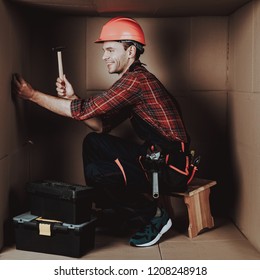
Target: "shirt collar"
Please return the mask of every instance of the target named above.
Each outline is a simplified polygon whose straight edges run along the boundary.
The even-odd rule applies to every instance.
[[[137,60],[133,62],[130,66],[128,70],[129,72],[133,72],[137,67],[144,65],[144,64],[139,61],[141,60]]]

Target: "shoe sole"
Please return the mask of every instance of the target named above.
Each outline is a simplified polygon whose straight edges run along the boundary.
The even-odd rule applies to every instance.
[[[135,246],[138,247],[146,247],[151,246],[155,244],[159,241],[163,234],[167,232],[171,227],[172,226],[172,222],[170,218],[168,221],[163,227],[156,237],[156,238],[151,241],[147,243],[141,244],[130,244]]]

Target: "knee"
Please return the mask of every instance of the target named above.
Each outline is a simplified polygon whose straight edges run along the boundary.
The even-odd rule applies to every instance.
[[[83,147],[87,146],[91,146],[96,143],[97,143],[97,139],[99,138],[99,133],[93,132],[89,132],[91,133],[87,134],[83,141]]]
[[[101,148],[103,144],[102,145],[103,134],[94,132],[92,132],[87,135],[86,136],[83,141],[82,148],[83,153],[91,153],[95,151],[97,151]]]

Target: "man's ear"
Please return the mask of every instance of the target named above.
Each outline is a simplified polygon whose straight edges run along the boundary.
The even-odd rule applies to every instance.
[[[136,47],[133,45],[132,45],[128,48],[128,52],[129,58],[134,58],[136,55]]]

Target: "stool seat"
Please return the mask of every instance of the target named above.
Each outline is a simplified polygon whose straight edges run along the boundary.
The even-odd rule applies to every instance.
[[[189,237],[192,238],[196,237],[201,231],[206,228],[210,229],[210,228],[214,227],[214,220],[211,214],[210,204],[209,200],[210,192],[210,188],[216,185],[217,181],[198,178],[195,178],[189,183],[187,192],[173,192],[164,196],[163,201],[168,205],[167,209],[169,212],[169,200],[171,196],[178,197],[182,197],[187,208],[189,220],[188,233]],[[172,216],[173,211],[171,211],[170,216]]]

